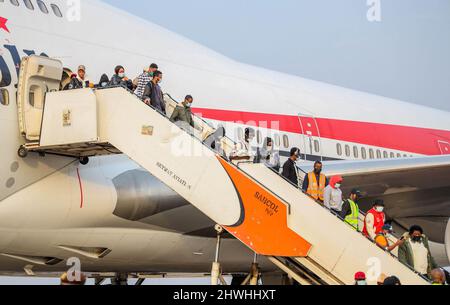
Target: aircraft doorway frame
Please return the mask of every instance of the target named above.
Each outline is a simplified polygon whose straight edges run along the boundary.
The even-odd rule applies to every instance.
[[[323,161],[323,150],[321,137],[320,132],[317,121],[315,117],[311,115],[299,113],[298,116],[302,132],[301,136],[303,140],[303,149],[302,153],[304,154],[304,159],[308,161],[316,161],[317,158],[312,158],[315,160],[310,160],[311,156],[308,160],[308,156],[318,155],[321,161]],[[319,152],[314,148],[316,139],[319,144]]]
[[[450,155],[450,143],[446,141],[440,140],[438,140],[438,145],[441,152],[441,155]]]

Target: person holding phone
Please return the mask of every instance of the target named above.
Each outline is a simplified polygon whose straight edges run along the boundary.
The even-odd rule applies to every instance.
[[[393,228],[391,224],[385,224],[382,228],[382,232],[376,236],[375,240],[378,246],[390,252],[394,250],[398,247],[404,244],[405,237],[403,236],[397,241],[395,243],[391,245],[388,238],[393,232]]]

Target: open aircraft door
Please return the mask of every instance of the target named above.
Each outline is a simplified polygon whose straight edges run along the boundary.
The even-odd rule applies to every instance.
[[[39,141],[41,128],[45,97],[47,92],[54,92],[60,90],[60,84],[63,71],[63,65],[59,60],[51,59],[47,57],[33,55],[22,59],[20,67],[17,95],[18,115],[20,132],[28,142],[32,142]]]
[[[450,155],[450,143],[446,141],[438,141],[438,144],[442,155]]]
[[[299,114],[299,118],[300,124],[302,131],[302,135],[304,143],[304,151],[301,152],[305,154],[305,160],[313,161],[317,161],[318,159],[322,160],[322,143],[319,129],[317,121],[314,116],[303,114]]]

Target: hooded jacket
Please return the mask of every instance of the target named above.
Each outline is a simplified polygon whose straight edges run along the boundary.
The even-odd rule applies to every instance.
[[[329,185],[325,188],[324,193],[324,203],[327,208],[332,209],[339,212],[342,210],[343,200],[342,201],[343,196],[342,192],[339,187],[338,189],[336,186],[337,183],[341,183],[344,179],[340,176],[333,176],[330,180],[330,181]]]

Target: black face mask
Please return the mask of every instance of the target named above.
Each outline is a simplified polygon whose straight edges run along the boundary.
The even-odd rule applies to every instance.
[[[321,174],[321,171],[323,170],[319,169],[314,169],[314,172],[317,174]]]
[[[412,241],[418,243],[416,242],[421,242],[422,241],[422,237],[420,236],[414,236],[413,238],[412,236]]]

